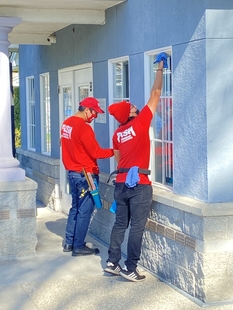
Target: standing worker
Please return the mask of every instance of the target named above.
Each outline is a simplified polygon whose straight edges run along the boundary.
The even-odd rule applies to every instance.
[[[98,116],[98,113],[104,113],[104,111],[100,108],[99,103],[94,97],[88,97],[80,102],[78,112],[64,121],[61,130],[61,137],[62,159],[65,168],[68,172],[68,177],[72,199],[72,205],[69,212],[66,230],[65,243],[63,249],[64,252],[72,252],[72,256],[87,255],[97,253],[99,249],[90,248],[86,246],[85,240],[90,221],[91,215],[94,209],[94,202],[91,194],[89,190],[87,181],[83,173],[83,168],[92,175],[93,180],[97,185],[99,181],[99,168],[97,164],[97,159],[103,159],[113,156],[113,149],[104,149],[100,147],[97,141],[93,130],[89,124]]]
[[[150,147],[149,128],[152,119],[157,107],[161,93],[163,78],[163,67],[167,67],[167,54],[161,53],[155,58],[158,63],[158,67],[155,80],[147,103],[143,108],[140,113],[134,105],[128,102],[124,101],[110,105],[108,109],[110,114],[120,123],[119,128],[114,132],[113,139],[113,146],[115,158],[118,164],[114,195],[116,206],[116,217],[114,225],[112,229],[108,256],[107,265],[104,271],[115,275],[119,274],[128,280],[136,282],[145,280],[145,275],[140,275],[137,269],[137,264],[140,258],[142,238],[144,229],[152,202],[152,188],[151,183],[148,177],[149,172]],[[121,245],[124,239],[126,228],[130,225],[127,248],[127,258],[125,262],[125,266],[123,270],[119,264],[121,257]]]

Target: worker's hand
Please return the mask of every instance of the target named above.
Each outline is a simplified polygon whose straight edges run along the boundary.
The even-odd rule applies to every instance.
[[[163,61],[163,66],[164,68],[168,68],[167,62],[167,58],[169,55],[164,52],[162,52],[157,55],[156,56],[156,60],[155,58],[154,64]]]

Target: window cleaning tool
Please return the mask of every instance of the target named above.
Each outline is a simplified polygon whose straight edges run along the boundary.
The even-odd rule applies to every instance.
[[[95,205],[97,209],[102,208],[102,204],[99,193],[98,189],[98,185],[96,181],[93,180],[91,173],[87,172],[86,171],[84,167],[83,169],[83,173],[90,189],[90,192],[93,198]]]

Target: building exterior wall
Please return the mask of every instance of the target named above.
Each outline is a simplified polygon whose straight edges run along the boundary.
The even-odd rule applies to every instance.
[[[130,81],[130,99],[140,108],[145,104],[144,79],[144,51],[172,45],[173,81],[174,159],[174,193],[209,202],[233,201],[233,192],[231,188],[230,162],[224,161],[224,155],[232,153],[233,144],[227,142],[232,140],[232,126],[228,126],[221,134],[216,134],[217,129],[216,122],[225,127],[232,121],[231,88],[231,79],[225,80],[232,74],[230,44],[230,31],[225,22],[226,17],[231,20],[231,1],[223,1],[222,6],[225,10],[225,14],[215,9],[217,5],[207,2],[202,4],[189,1],[176,1],[172,3],[164,1],[162,5],[159,1],[147,1],[146,15],[140,12],[145,12],[140,1],[129,1],[106,11],[106,24],[101,26],[85,25],[72,25],[56,33],[57,43],[50,46],[20,46],[20,58],[21,68],[20,72],[22,125],[26,123],[25,77],[34,75],[37,86],[39,82],[39,74],[49,72],[51,76],[51,117],[52,139],[52,158],[60,158],[59,139],[58,94],[57,95],[58,75],[57,71],[62,68],[93,61],[94,96],[98,98],[108,98],[107,76],[107,59],[129,55]],[[108,114],[106,124],[96,124],[95,128],[98,140],[103,147],[108,147],[109,141]],[[217,88],[215,78],[219,71],[215,58],[221,55],[220,46],[222,46],[227,57],[217,58],[222,61],[220,71],[228,73],[221,78],[222,92]],[[36,108],[37,130],[37,142],[36,151],[40,152],[40,110],[39,103]],[[25,126],[22,126],[22,148],[27,149],[26,141],[27,135]],[[101,171],[109,173],[109,160],[100,162]],[[224,32],[211,30],[216,20]],[[39,102],[39,88],[36,87],[36,101]],[[36,55],[40,55],[39,61]]]
[[[143,265],[162,279],[179,288],[193,297],[208,303],[227,301],[233,301],[230,286],[223,290],[221,284],[231,283],[233,256],[233,237],[231,232],[233,219],[233,194],[231,182],[233,173],[233,133],[232,120],[233,116],[232,93],[233,60],[231,27],[233,10],[232,0],[214,1],[191,1],[130,0],[106,11],[106,24],[101,26],[85,25],[71,25],[56,33],[56,44],[49,46],[20,46],[20,81],[22,133],[22,150],[18,150],[18,156],[28,175],[38,182],[38,199],[47,205],[57,182],[59,182],[59,160],[60,156],[59,131],[58,70],[72,66],[92,62],[93,66],[93,88],[95,98],[106,98],[107,106],[112,103],[108,101],[108,60],[125,56],[129,56],[130,100],[141,110],[148,98],[145,88],[144,53],[151,50],[172,47],[173,95],[173,129],[174,175],[173,189],[161,188],[153,186],[154,198],[151,217],[148,221],[144,236],[141,260]],[[113,198],[113,187],[106,184],[106,176],[110,171],[110,160],[99,160],[102,175],[101,192],[104,208],[94,213],[90,232],[108,244],[114,217],[108,210]],[[50,73],[52,149],[50,158],[40,155],[40,110],[39,75],[46,72]],[[27,152],[26,105],[25,78],[34,75],[36,88],[36,152]],[[109,116],[106,112],[106,124],[95,123],[95,132],[101,147],[110,147]],[[38,160],[42,166],[43,176],[37,170]],[[48,162],[52,170],[51,174],[47,173]],[[121,250],[126,253],[126,240]]]
[[[59,211],[59,195],[60,173],[60,160],[56,159],[52,159],[49,157],[36,153],[20,149],[17,149],[17,157],[20,163],[21,168],[25,170],[27,177],[35,181],[38,185],[39,189],[37,193],[36,198],[38,201],[54,210]]]
[[[198,201],[191,198],[178,196],[172,193],[162,189],[154,188],[153,195],[153,202],[150,214],[144,231],[140,264],[162,280],[186,293],[196,302],[201,301],[210,306],[227,302],[233,303],[232,287],[233,245],[233,203],[217,204],[210,204]],[[100,188],[100,193],[103,200],[103,208],[94,211],[90,228],[90,233],[95,237],[107,244],[111,243],[110,242],[111,229],[114,223],[115,215],[109,211],[109,209],[113,201],[114,186],[101,183]],[[127,256],[127,240],[128,232],[127,230],[122,247],[123,258]]]

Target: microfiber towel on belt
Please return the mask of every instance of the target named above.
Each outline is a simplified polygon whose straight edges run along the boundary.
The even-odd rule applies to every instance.
[[[135,166],[131,167],[127,174],[125,183],[128,188],[130,188],[135,187],[140,179],[139,177],[138,170],[139,167],[138,166]]]

